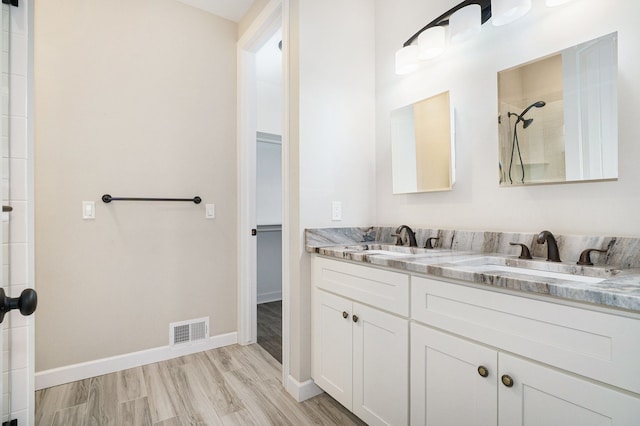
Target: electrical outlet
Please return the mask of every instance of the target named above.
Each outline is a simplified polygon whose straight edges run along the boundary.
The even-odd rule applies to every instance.
[[[334,221],[338,221],[342,220],[342,205],[340,201],[333,201],[332,204],[332,220]]]

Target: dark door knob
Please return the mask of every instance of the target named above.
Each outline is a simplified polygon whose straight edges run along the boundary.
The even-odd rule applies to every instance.
[[[0,322],[1,324],[6,313],[14,309],[19,309],[22,315],[27,316],[32,314],[36,310],[37,304],[37,294],[35,290],[31,289],[24,289],[19,298],[13,298],[7,297],[3,288],[0,288]]]

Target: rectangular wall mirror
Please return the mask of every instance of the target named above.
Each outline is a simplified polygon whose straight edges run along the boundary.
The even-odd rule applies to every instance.
[[[618,177],[617,48],[617,32],[571,47],[560,52],[498,73],[499,125],[499,159],[500,186],[614,179]]]
[[[454,180],[454,127],[453,112],[448,91],[392,111],[391,116],[393,194],[442,191],[451,190]]]

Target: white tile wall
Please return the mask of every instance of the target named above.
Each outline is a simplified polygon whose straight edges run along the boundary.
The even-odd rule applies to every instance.
[[[27,130],[27,122],[26,117],[11,117],[9,125],[10,138],[11,142],[9,149],[10,149],[9,155],[13,158],[27,159],[27,140],[26,136]]]
[[[2,27],[4,31],[10,24],[11,35],[2,39],[10,39],[10,47],[4,44],[2,59],[4,65],[9,58],[8,76],[3,64],[4,77],[9,79],[10,94],[9,103],[9,117],[2,116],[2,139],[10,137],[8,146],[3,143],[2,156],[4,170],[2,175],[3,203],[12,205],[14,209],[10,214],[10,224],[4,224],[3,258],[4,270],[4,283],[8,285],[8,292],[11,297],[17,297],[29,284],[29,218],[28,165],[30,160],[28,156],[27,117],[28,47],[29,27],[28,16],[29,8],[34,3],[27,1],[20,1],[20,8],[10,7],[10,19],[4,20]],[[32,337],[33,317],[24,317],[15,312],[8,315],[3,324],[4,353],[2,376],[5,386],[2,398],[3,407],[1,420],[18,419],[19,424],[25,425],[33,424],[33,382],[29,379],[33,374],[32,358],[29,353]],[[6,385],[11,382],[11,392],[9,396]],[[11,414],[6,410],[10,398]],[[7,102],[4,95],[2,101]]]

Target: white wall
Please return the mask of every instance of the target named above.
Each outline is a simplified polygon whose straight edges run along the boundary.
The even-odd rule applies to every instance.
[[[282,135],[282,100],[283,96],[282,81],[282,52],[278,45],[282,39],[282,30],[278,29],[265,43],[256,53],[255,57],[256,65],[256,75],[257,83],[256,87],[257,103],[257,131],[267,133],[278,135]]]
[[[534,1],[532,12],[519,20],[504,27],[494,27],[489,23],[483,25],[481,33],[467,43],[449,48],[443,55],[418,72],[407,76],[395,76],[394,71],[394,53],[416,30],[458,2],[451,0],[426,2],[419,0],[376,0],[376,96],[377,224],[393,225],[407,223],[411,225],[481,230],[536,231],[547,229],[564,234],[602,234],[640,236],[640,223],[637,218],[640,210],[640,193],[636,184],[640,181],[640,143],[640,128],[636,123],[637,101],[640,97],[640,57],[638,53],[640,1],[622,1],[577,0],[557,8],[546,8],[543,1]],[[619,31],[619,181],[506,188],[498,188],[497,72],[516,65],[614,31]],[[395,109],[446,90],[451,90],[451,100],[456,110],[457,182],[451,192],[431,194],[392,195],[390,124],[390,112]]]
[[[258,226],[257,241],[257,295],[256,299],[258,304],[282,300],[282,233],[280,227],[264,227]]]
[[[375,99],[373,22],[374,4],[368,0],[311,2],[291,0],[286,16],[289,33],[289,89],[287,96],[289,107],[289,120],[284,124],[289,143],[283,168],[290,172],[284,190],[290,207],[285,213],[287,229],[283,232],[291,261],[284,266],[290,286],[285,312],[290,312],[289,371],[292,379],[302,382],[310,378],[310,272],[309,257],[304,250],[304,229],[308,227],[329,226],[351,226],[374,222],[375,171],[374,140]],[[343,221],[331,222],[331,204],[334,200],[343,202]]]
[[[292,201],[292,208],[298,207],[298,217],[292,217],[292,246],[291,309],[291,369],[293,376],[299,380],[307,380],[310,375],[310,288],[309,256],[304,252],[303,231],[307,227],[358,226],[375,222],[375,167],[374,144],[375,133],[374,62],[374,3],[367,0],[330,0],[320,2],[292,1],[292,11],[297,20],[293,25],[292,62],[298,64],[292,80],[295,86],[299,77],[297,97],[293,102],[292,120],[297,120],[292,129],[299,129],[291,138],[295,172],[291,182],[299,185]],[[342,201],[343,220],[337,223],[331,220],[331,201]]]
[[[282,135],[282,85],[267,81],[261,80],[257,80],[257,131],[262,132],[269,133],[278,135]]]
[[[259,135],[256,147],[256,195],[257,199],[256,216],[257,225],[273,225],[282,223],[282,149],[281,145],[282,127],[283,88],[282,83],[282,53],[278,46],[279,41],[282,40],[282,30],[277,30],[258,51],[255,56],[256,76],[257,132],[268,134],[263,137]]]
[[[264,142],[259,139],[257,143],[256,180],[256,222],[258,226],[257,245],[257,303],[264,303],[282,299],[282,233],[278,226],[282,224],[282,147],[280,143]]]
[[[301,184],[300,193],[302,223],[305,227],[358,226],[375,220],[372,202],[374,198],[374,101],[373,6],[370,1],[360,0],[347,2],[334,0],[326,2],[313,2],[301,3],[300,12],[300,161]],[[331,204],[333,200],[342,202],[343,218],[341,222],[331,221]]]
[[[256,148],[257,153],[256,170],[256,202],[257,206],[256,210],[256,221],[257,225],[277,225],[282,223],[282,182],[281,161],[282,149],[281,144],[275,143],[265,142],[258,140]]]

